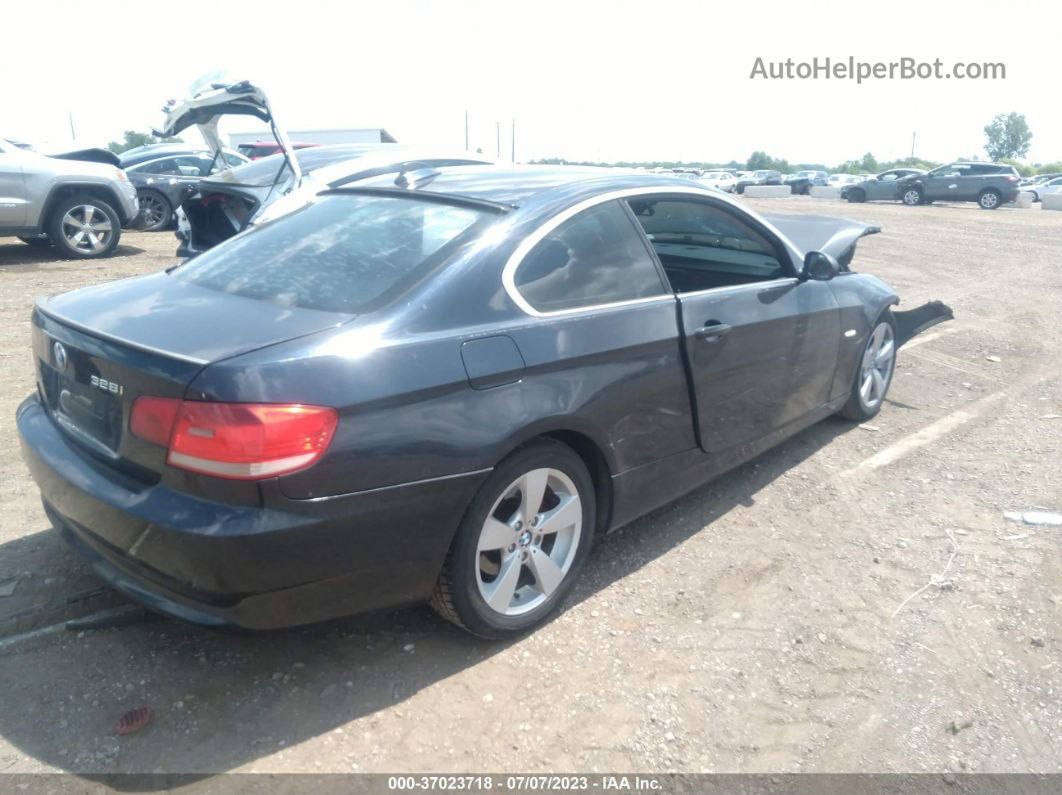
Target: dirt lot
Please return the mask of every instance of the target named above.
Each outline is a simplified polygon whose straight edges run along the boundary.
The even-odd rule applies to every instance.
[[[615,534],[598,547],[563,615],[533,635],[507,646],[470,639],[423,608],[353,619],[296,631],[258,635],[219,634],[161,619],[111,629],[56,633],[0,646],[0,771],[150,772],[303,771],[1062,771],[1062,578],[1059,553],[1062,529],[1006,522],[1003,511],[1062,505],[1062,213],[953,206],[855,205],[797,198],[753,201],[761,211],[834,213],[882,224],[886,233],[861,242],[854,266],[887,279],[911,307],[934,297],[952,304],[958,320],[929,331],[901,352],[889,403],[869,428],[827,420],[732,474]],[[32,386],[28,319],[33,297],[164,267],[172,262],[173,237],[129,233],[115,258],[95,264],[52,261],[16,241],[0,240],[0,309],[5,330],[0,348],[0,587],[14,579],[14,593],[0,597],[0,637],[24,632],[121,603],[88,574],[49,528],[19,457],[12,415]],[[110,728],[124,709],[152,704],[156,721],[138,734],[118,738]]]

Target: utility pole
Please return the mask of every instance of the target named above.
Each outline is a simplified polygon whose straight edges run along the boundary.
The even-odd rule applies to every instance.
[[[911,158],[913,159],[915,155],[915,149],[916,131],[912,131],[912,135]]]
[[[68,110],[68,115],[69,123],[71,134],[71,139],[76,141],[76,137],[73,118],[72,114],[72,110]]]
[[[515,149],[515,119],[512,119],[511,126],[511,159],[514,164],[516,162]]]
[[[496,121],[496,158],[500,160],[500,121]]]
[[[469,116],[468,111],[466,108],[464,116],[465,127],[464,131],[465,135],[465,150],[468,151],[469,149]]]

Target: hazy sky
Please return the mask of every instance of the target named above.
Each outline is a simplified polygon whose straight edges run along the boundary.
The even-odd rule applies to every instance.
[[[185,91],[198,75],[219,69],[260,84],[270,96],[280,123],[289,129],[383,126],[401,142],[463,148],[465,112],[471,115],[471,145],[494,155],[496,120],[502,123],[502,156],[509,156],[509,120],[516,118],[517,158],[743,160],[756,149],[797,162],[836,163],[872,151],[881,161],[910,154],[912,131],[917,131],[916,154],[936,161],[983,154],[983,127],[996,112],[1024,112],[1034,133],[1029,162],[1062,160],[1062,103],[1058,102],[1058,50],[1047,42],[1057,16],[1046,3],[842,2],[602,2],[595,0],[516,2],[278,2],[230,3],[185,1],[159,6],[101,1],[9,3],[1,13],[3,86],[0,135],[32,140],[69,141],[68,111],[73,114],[79,144],[104,144],[129,128],[145,130],[157,122],[163,101]],[[767,61],[825,58],[891,61],[906,56],[923,61],[1003,62],[1005,80],[797,80],[767,81],[748,78],[757,55]],[[222,133],[255,129],[255,122],[228,118]]]

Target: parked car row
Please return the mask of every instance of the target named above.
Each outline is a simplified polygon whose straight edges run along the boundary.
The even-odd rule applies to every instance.
[[[974,202],[984,209],[996,209],[1003,204],[1014,201],[1021,191],[1020,178],[1015,168],[1011,165],[974,161],[961,161],[938,167],[928,172],[911,169],[894,169],[862,181],[842,186],[841,197],[851,202],[874,200],[899,200],[910,207],[940,201]]]

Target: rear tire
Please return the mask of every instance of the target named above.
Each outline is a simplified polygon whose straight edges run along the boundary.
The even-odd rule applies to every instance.
[[[863,422],[877,415],[887,395],[895,369],[896,351],[896,335],[895,322],[890,310],[886,309],[874,323],[867,338],[860,360],[857,365],[849,398],[838,414],[843,417],[858,422]]]
[[[914,187],[904,189],[900,199],[906,206],[915,206],[923,204],[925,200],[923,191],[920,188]]]
[[[93,259],[109,256],[117,247],[121,232],[121,223],[117,214],[109,204],[93,196],[81,194],[62,200],[53,208],[46,225],[48,237],[57,250],[64,256],[77,259]]]
[[[173,209],[166,197],[157,191],[149,189],[142,189],[137,191],[140,206],[144,213],[144,225],[141,231],[151,232],[164,230],[171,226],[173,217]]]
[[[519,448],[494,469],[471,502],[458,529],[431,598],[431,605],[441,616],[473,634],[490,639],[507,639],[543,624],[572,590],[592,545],[596,515],[596,501],[593,482],[584,462],[572,449],[557,441],[542,439]]]
[[[1002,203],[1002,195],[998,190],[990,188],[981,192],[978,197],[978,203],[981,208],[991,210],[997,209]]]

